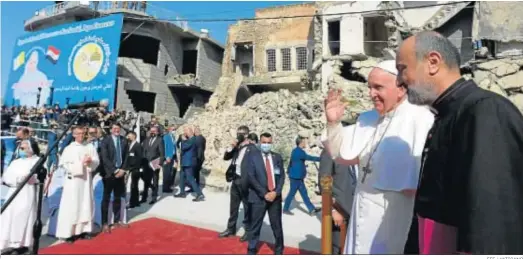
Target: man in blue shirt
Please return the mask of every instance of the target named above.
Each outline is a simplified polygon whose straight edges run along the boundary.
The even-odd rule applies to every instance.
[[[303,200],[303,201],[307,207],[309,214],[312,215],[320,210],[319,208],[315,208],[313,204],[312,204],[308,195],[304,180],[306,176],[306,170],[305,161],[310,161],[319,162],[321,157],[308,155],[304,150],[307,145],[308,139],[300,136],[298,136],[296,140],[296,147],[291,153],[290,164],[289,162],[288,172],[290,183],[290,189],[285,201],[283,209],[283,213],[293,215],[289,209],[291,203],[298,190]]]

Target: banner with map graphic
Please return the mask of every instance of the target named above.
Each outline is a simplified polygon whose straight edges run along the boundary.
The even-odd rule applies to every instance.
[[[117,63],[123,19],[122,13],[101,18],[65,24],[27,34],[16,40],[8,81],[3,99],[4,105],[15,106],[39,107],[58,104],[62,107],[69,104],[109,99],[109,111],[114,107],[117,70]]]

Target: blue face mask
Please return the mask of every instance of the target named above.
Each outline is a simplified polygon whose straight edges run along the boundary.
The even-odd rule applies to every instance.
[[[27,158],[27,154],[26,151],[20,150],[18,152],[18,157],[21,158]]]
[[[260,143],[260,148],[262,152],[267,153],[269,153],[271,151],[272,145],[273,144],[263,143],[261,145]]]

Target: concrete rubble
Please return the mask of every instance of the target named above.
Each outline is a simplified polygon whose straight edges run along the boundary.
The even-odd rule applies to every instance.
[[[512,101],[517,106],[519,110],[523,112],[523,57],[518,58],[508,58],[495,60],[485,61],[476,64],[471,76],[473,80],[477,82],[480,87],[492,91],[505,97]]]
[[[204,165],[207,184],[220,187],[227,186],[224,177],[229,162],[223,161],[223,153],[235,136],[235,129],[239,126],[245,124],[254,132],[258,134],[267,131],[274,135],[275,151],[281,153],[286,160],[286,166],[291,151],[294,147],[294,138],[299,134],[309,136],[314,145],[324,126],[323,103],[324,94],[319,90],[314,90],[296,93],[292,93],[286,90],[256,94],[249,99],[241,106],[233,106],[234,96],[238,86],[234,84],[235,79],[223,77],[220,81],[221,91],[214,94],[206,112],[192,119],[187,123],[199,126],[207,139],[206,161]],[[508,98],[523,112],[523,59],[503,59],[499,60],[484,61],[476,64],[471,74],[465,76],[474,80],[483,88],[490,90]],[[343,89],[347,98],[353,101],[353,105],[348,108],[347,119],[354,119],[360,112],[372,108],[366,83],[347,80],[335,69],[333,75],[329,78],[328,87],[335,87]],[[351,66],[356,72],[366,78],[371,69],[380,60],[372,59],[365,61],[354,61]],[[309,175],[305,181],[310,193],[316,190],[317,178],[317,171],[313,163],[308,163]],[[312,154],[319,154],[320,150],[317,146],[308,151]]]

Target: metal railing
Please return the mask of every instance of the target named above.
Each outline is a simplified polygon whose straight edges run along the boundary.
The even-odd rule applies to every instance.
[[[122,12],[122,11],[145,15],[161,20],[170,20],[170,22],[184,29],[189,29],[188,22],[186,21],[177,21],[178,19],[182,20],[182,17],[170,10],[152,5],[145,1],[64,1],[64,2],[45,7],[35,12],[34,16],[24,21],[25,26],[28,22],[33,22],[37,20],[65,13],[69,9],[80,6],[91,9],[93,13],[98,12],[107,14],[112,13]]]

